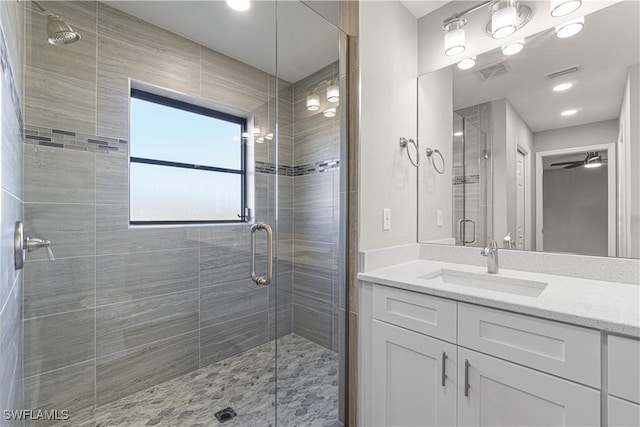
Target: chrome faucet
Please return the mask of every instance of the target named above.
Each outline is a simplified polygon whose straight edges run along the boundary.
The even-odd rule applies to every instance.
[[[494,240],[490,240],[487,247],[486,247],[481,250],[481,255],[486,256],[487,258],[487,269],[488,273],[493,274],[497,274],[499,271],[498,248],[497,242]]]

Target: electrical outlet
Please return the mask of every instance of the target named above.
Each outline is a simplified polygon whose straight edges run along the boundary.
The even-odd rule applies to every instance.
[[[383,211],[383,230],[390,230],[391,228],[391,209],[389,208],[384,208]]]
[[[441,210],[437,210],[437,227],[442,227],[443,223],[443,211]]]

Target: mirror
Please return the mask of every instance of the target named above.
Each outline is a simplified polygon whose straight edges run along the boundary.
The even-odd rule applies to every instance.
[[[640,4],[635,1],[601,3],[583,16],[578,11],[572,17],[585,16],[583,30],[569,38],[558,38],[555,26],[535,24],[536,14],[549,14],[547,2],[524,2],[534,10],[531,24],[537,32],[518,32],[500,42],[481,32],[467,33],[467,46],[488,46],[467,64],[456,62],[469,58],[463,54],[449,59],[449,65],[421,75],[418,80],[419,120],[418,136],[421,159],[418,176],[419,208],[419,242],[482,247],[494,239],[501,248],[572,253],[587,255],[640,258],[640,243],[631,236],[640,236],[640,138],[639,120]],[[511,56],[503,52],[504,46],[514,42],[524,43],[524,49]],[[432,64],[444,58],[442,43],[433,44]],[[456,12],[456,5],[452,2],[442,7]],[[475,40],[471,38],[489,38],[494,44]],[[557,23],[544,16],[545,22]]]

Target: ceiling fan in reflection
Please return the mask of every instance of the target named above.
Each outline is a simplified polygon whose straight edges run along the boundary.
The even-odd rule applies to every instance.
[[[578,167],[583,166],[587,168],[594,168],[599,167],[607,163],[606,159],[603,160],[601,155],[597,152],[587,152],[585,159],[583,160],[555,163],[554,163],[549,166],[566,166],[562,169],[570,169]]]

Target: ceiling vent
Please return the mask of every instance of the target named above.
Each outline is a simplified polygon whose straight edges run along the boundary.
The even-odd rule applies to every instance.
[[[552,79],[559,77],[579,71],[579,66],[576,66],[568,68],[562,70],[551,73],[546,76],[547,78]]]
[[[478,76],[481,80],[485,81],[489,80],[494,79],[502,75],[509,73],[509,69],[507,66],[506,62],[501,62],[499,63],[490,65],[480,68],[476,68],[474,71]]]

